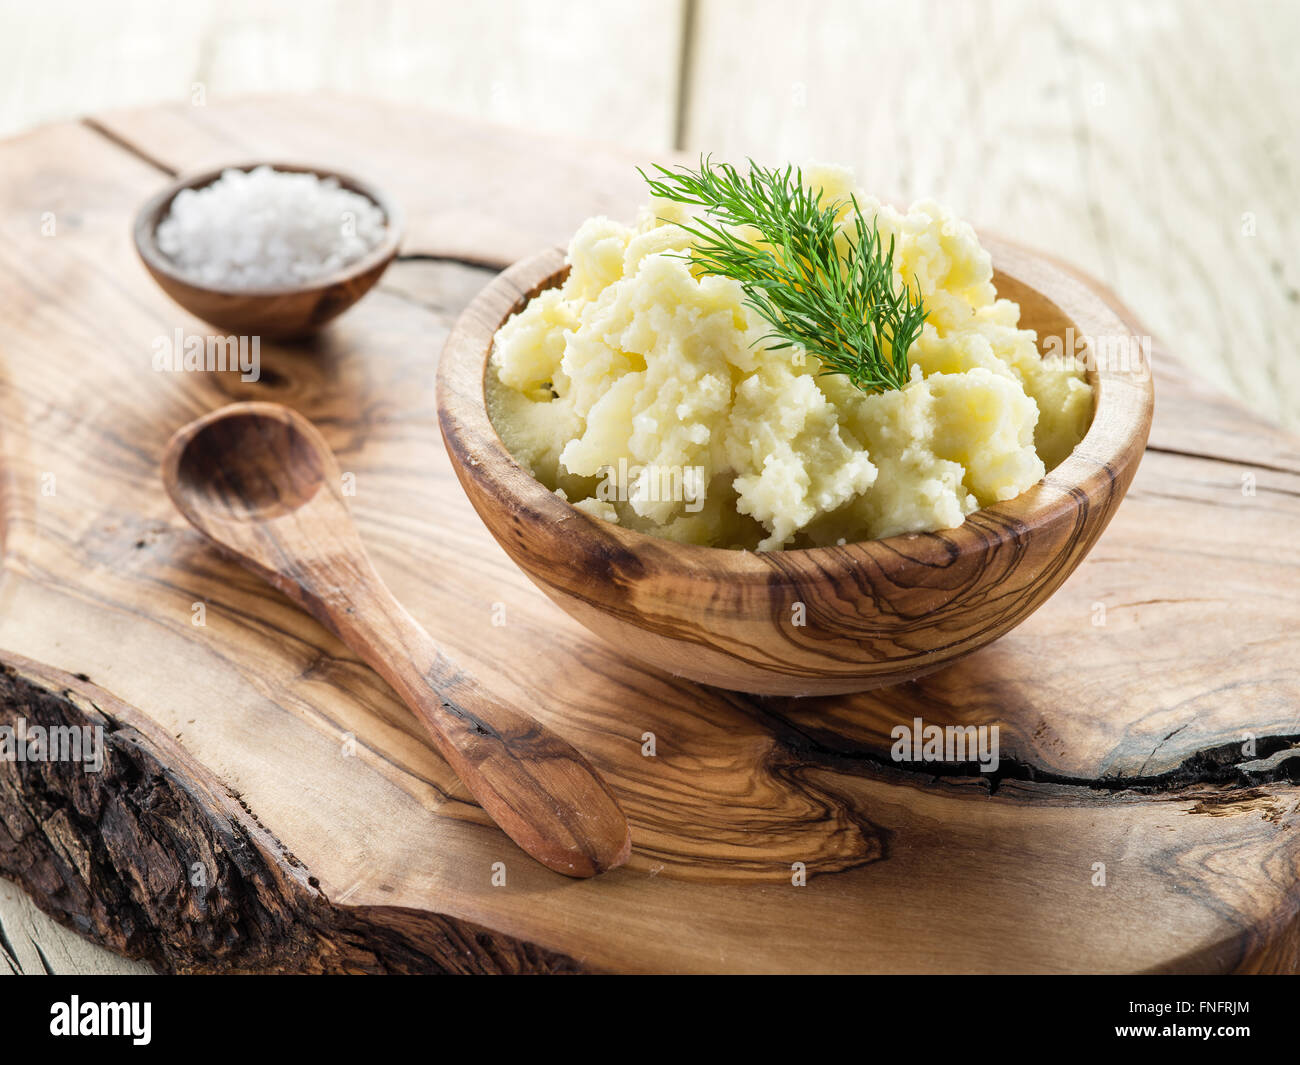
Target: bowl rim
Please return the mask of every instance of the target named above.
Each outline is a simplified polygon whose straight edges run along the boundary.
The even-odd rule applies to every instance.
[[[232,163],[181,174],[144,201],[132,221],[133,242],[140,257],[151,270],[195,292],[218,298],[271,299],[316,292],[357,278],[395,257],[404,234],[404,216],[397,203],[377,186],[346,171],[307,163],[257,160]],[[378,245],[359,259],[334,272],[298,285],[245,288],[218,288],[198,282],[179,270],[157,245],[156,230],[177,195],[186,189],[200,189],[213,183],[229,170],[248,172],[260,166],[268,166],[277,171],[295,173],[309,173],[321,178],[335,178],[341,187],[360,194],[380,208],[385,218],[385,237]]]
[[[498,327],[540,292],[561,282],[569,267],[563,249],[553,247],[519,261],[495,277],[462,312],[446,341],[438,367],[437,403],[440,426],[452,463],[463,484],[470,477],[516,518],[528,516],[536,527],[551,528],[561,558],[603,558],[611,565],[631,558],[647,578],[655,569],[680,575],[684,566],[708,578],[755,584],[840,580],[867,566],[886,575],[920,564],[944,566],[968,552],[988,552],[1000,542],[1017,541],[1045,525],[1081,524],[1080,512],[1088,502],[1101,499],[1107,511],[1102,526],[1125,491],[1145,447],[1152,419],[1154,394],[1149,352],[1141,352],[1142,374],[1096,365],[1086,369],[1094,394],[1093,417],[1082,440],[1059,465],[1015,498],[973,511],[954,529],[909,533],[836,545],[756,551],[681,543],[623,527],[584,513],[543,485],[511,455],[488,417],[485,390],[487,364]],[[982,232],[981,245],[993,253],[995,276],[1032,290],[1085,336],[1133,335],[1134,320],[1077,273],[1052,258]],[[1050,277],[1054,287],[1050,293],[1020,276],[1032,265],[1032,272]],[[471,501],[481,513],[480,501],[470,492]]]

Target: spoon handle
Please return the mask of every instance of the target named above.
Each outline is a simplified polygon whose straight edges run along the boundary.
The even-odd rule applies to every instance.
[[[311,423],[289,408],[267,403],[235,404],[190,423],[172,437],[163,460],[163,481],[179,510],[199,531],[326,624],[395,690],[425,725],[436,747],[491,818],[526,852],[555,872],[586,878],[624,863],[631,852],[628,822],[606,784],[571,745],[534,719],[487,696],[441,652],[426,631],[398,603],[375,570],[355,528],[341,490],[341,475],[329,445]]]
[[[485,811],[521,848],[550,869],[574,877],[589,877],[622,864],[631,853],[628,821],[607,786],[577,749],[538,721],[491,698],[440,651],[431,637],[392,595],[366,560],[370,572],[357,581],[354,572],[342,589],[337,580],[299,580],[307,608],[336,631],[342,640],[393,687],[426,727],[434,743]],[[331,589],[329,599],[316,595],[313,585]]]

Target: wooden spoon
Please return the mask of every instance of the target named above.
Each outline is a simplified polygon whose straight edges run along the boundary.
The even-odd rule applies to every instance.
[[[181,513],[204,535],[319,619],[393,687],[427,728],[436,746],[483,808],[520,847],[550,869],[573,877],[589,877],[622,864],[630,856],[630,826],[608,787],[572,746],[530,716],[491,700],[439,650],[430,636],[393,597],[370,562],[343,500],[341,474],[329,446],[310,422],[285,406],[269,403],[239,403],[220,409],[181,428],[167,444],[162,470],[166,489]]]

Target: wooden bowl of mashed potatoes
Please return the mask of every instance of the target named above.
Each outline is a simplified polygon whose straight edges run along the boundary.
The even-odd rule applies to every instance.
[[[992,268],[917,243],[917,270],[943,263],[944,283],[959,296],[945,311],[942,291],[934,298],[941,329],[930,347],[916,345],[930,383],[880,401],[823,392],[800,407],[810,387],[797,370],[736,367],[746,356],[733,352],[722,422],[696,409],[709,403],[715,382],[705,379],[720,342],[707,334],[694,360],[619,391],[618,380],[651,371],[636,355],[637,345],[694,343],[670,338],[660,310],[633,291],[627,315],[614,310],[590,327],[588,350],[557,387],[565,345],[583,341],[562,289],[573,270],[568,299],[599,298],[599,286],[671,237],[649,225],[609,242],[603,231],[576,238],[567,261],[560,251],[548,251],[511,267],[484,289],[459,319],[444,349],[438,373],[439,420],[453,467],[484,524],[519,567],[571,616],[633,658],[695,681],[752,693],[788,695],[849,693],[913,679],[983,647],[1031,615],[1063,583],[1104,530],[1135,474],[1152,419],[1150,363],[1139,329],[1098,289],[1050,260],[1000,240],[983,238]],[[644,471],[619,469],[614,455],[626,451],[674,460],[662,464],[665,497],[645,490]],[[1075,356],[1078,381],[1038,381],[1025,356]],[[721,304],[689,308],[692,336],[717,313],[725,331],[729,293],[715,293]],[[838,407],[842,433],[817,420],[828,396]],[[1001,400],[1005,379],[1020,378],[1015,402]],[[1027,414],[1014,405],[1032,393],[1040,408]],[[1002,346],[1014,372],[989,359]],[[627,498],[630,478],[643,488],[641,500]],[[696,484],[672,470],[704,470]],[[663,334],[648,341],[641,333],[652,326]]]

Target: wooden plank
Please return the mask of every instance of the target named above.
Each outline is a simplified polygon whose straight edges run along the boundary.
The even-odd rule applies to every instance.
[[[491,542],[456,485],[439,441],[433,407],[433,362],[457,307],[487,272],[451,263],[407,262],[313,346],[264,346],[265,379],[253,385],[220,375],[157,375],[150,366],[151,339],[176,329],[206,333],[151,285],[124,237],[132,208],[158,183],[158,170],[91,127],[54,126],[0,146],[0,204],[13,221],[0,263],[9,298],[0,315],[0,411],[5,559],[0,591],[0,647],[48,665],[17,668],[1,713],[107,714],[140,738],[132,747],[185,782],[196,842],[242,833],[257,844],[253,869],[288,915],[236,943],[183,916],[192,897],[184,881],[136,887],[151,933],[133,948],[104,908],[90,934],[169,968],[449,968],[449,944],[485,933],[513,966],[698,971],[1284,969],[1296,967],[1299,796],[1283,761],[1253,766],[1239,749],[1243,724],[1260,738],[1259,762],[1300,740],[1296,722],[1295,559],[1277,555],[1297,517],[1296,441],[1225,401],[1203,401],[1172,372],[1159,380],[1154,436],[1178,447],[1147,454],[1131,495],[1092,556],[1027,625],[970,660],[965,675],[895,690],[902,703],[784,704],[711,691],[643,669],[560,615]],[[353,512],[381,573],[416,617],[502,699],[523,703],[581,748],[617,790],[634,825],[630,865],[591,882],[571,883],[527,861],[481,814],[390,692],[314,621],[204,546],[170,509],[155,464],[173,427],[231,399],[284,400],[315,420],[358,483]],[[915,704],[926,718],[1017,719],[1004,735],[1002,783],[895,769],[882,745],[883,714],[908,720]],[[109,857],[83,865],[57,859],[69,838],[56,821],[9,818],[0,839],[0,872],[58,871],[21,882],[67,921],[103,878],[131,883]],[[571,167],[535,164],[517,179],[574,214],[593,210]],[[1233,422],[1270,457],[1254,497],[1233,496]],[[323,123],[349,141],[339,117],[309,104],[277,110],[289,136],[326,142]],[[5,810],[66,787],[2,767]],[[240,881],[216,882],[215,911],[242,922]],[[1221,582],[1234,610],[1206,619],[1204,583]],[[466,191],[465,210],[494,211],[500,189]],[[413,172],[437,138],[409,142]],[[62,220],[55,238],[40,236],[41,210]],[[436,132],[437,119],[412,115],[406,127]],[[1097,598],[1110,604],[1107,626],[1092,625]],[[1164,409],[1180,413],[1170,436],[1160,437]],[[659,737],[656,758],[641,755],[646,730]],[[48,666],[90,677],[94,685],[50,675]],[[1137,779],[1134,790],[1100,779],[1117,772]],[[492,863],[506,863],[507,885],[492,886]],[[796,862],[811,874],[805,888],[791,882]],[[356,109],[358,128],[386,120]]]
[[[681,0],[636,0],[610,5],[591,0],[554,0],[544,6],[522,0],[480,0],[474,4],[412,3],[359,4],[341,0],[224,0],[220,3],[175,4],[164,0],[131,0],[111,6],[57,3],[36,7],[10,6],[0,42],[0,135],[8,135],[40,122],[75,117],[92,104],[98,111],[168,101],[213,102],[244,93],[358,93],[377,100],[416,102],[482,120],[507,123],[544,132],[660,148],[671,145],[682,19]]]
[[[635,171],[645,155],[503,129],[421,110],[324,95],[305,98],[251,97],[201,108],[177,105],[107,114],[93,119],[94,128],[118,139],[151,163],[168,171],[190,171],[242,161],[275,159],[303,161],[368,176],[402,205],[408,217],[403,255],[449,258],[500,268],[542,248],[564,242],[589,213],[626,213],[642,198],[644,184]],[[410,156],[417,149],[422,162],[411,167]]]
[[[1300,70],[1293,57],[1300,34],[1300,8],[1266,2],[1135,4],[1114,0],[1078,5],[1006,0],[984,5],[830,0],[811,18],[796,18],[777,0],[713,0],[698,6],[685,149],[777,160],[829,159],[854,165],[865,186],[891,198],[939,198],[977,225],[1059,255],[1107,282],[1141,312],[1156,334],[1174,342],[1186,366],[1271,419],[1300,427],[1300,368],[1293,339],[1300,331],[1300,274],[1293,254],[1300,228],[1292,203],[1300,164]]]

